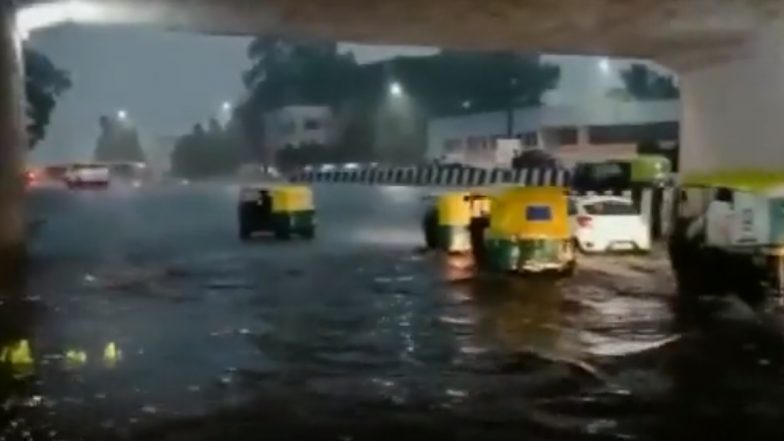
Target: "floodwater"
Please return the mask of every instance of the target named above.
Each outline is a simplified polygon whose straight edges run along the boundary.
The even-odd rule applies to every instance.
[[[677,306],[668,265],[661,250],[650,256],[583,257],[575,278],[556,281],[474,274],[467,259],[420,252],[419,220],[427,190],[398,187],[323,186],[316,189],[319,213],[317,237],[312,241],[241,243],[237,238],[235,211],[237,186],[214,183],[75,193],[56,189],[40,190],[30,195],[30,216],[46,218],[31,245],[32,262],[25,283],[0,298],[0,340],[4,345],[0,397],[0,439],[69,439],[222,440],[258,438],[284,439],[371,440],[403,438],[581,440],[782,439],[784,342],[776,314],[756,312],[732,300],[708,302],[687,309]]]

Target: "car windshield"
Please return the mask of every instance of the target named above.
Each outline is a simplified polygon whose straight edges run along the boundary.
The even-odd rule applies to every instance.
[[[584,205],[584,208],[589,215],[631,215],[638,214],[636,209],[632,203],[620,201],[603,201]]]

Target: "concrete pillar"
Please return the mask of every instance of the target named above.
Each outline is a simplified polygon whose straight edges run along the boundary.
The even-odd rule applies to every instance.
[[[784,171],[784,22],[778,22],[760,28],[741,45],[722,59],[709,61],[699,68],[679,69],[682,107],[680,165],[682,173],[687,174],[711,172],[723,170],[759,170]]]
[[[27,144],[23,111],[24,85],[21,52],[21,42],[15,28],[15,11],[11,2],[0,2],[0,284],[19,274],[24,258],[25,223],[23,209],[24,185],[23,181],[24,159]]]
[[[576,144],[581,147],[585,147],[590,145],[590,134],[588,126],[580,126],[576,128],[577,132],[577,137]]]
[[[547,147],[546,132],[545,134],[546,129],[542,128],[541,128],[536,131],[536,147],[541,149],[545,149]]]

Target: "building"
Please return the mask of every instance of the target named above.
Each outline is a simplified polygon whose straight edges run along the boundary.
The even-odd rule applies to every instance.
[[[513,137],[520,139],[523,146],[549,149],[567,163],[583,160],[630,157],[637,154],[637,147],[640,142],[654,140],[668,146],[677,143],[679,131],[680,105],[679,100],[653,101],[636,101],[605,97],[582,104],[545,105],[541,107],[514,109],[511,126]],[[497,139],[508,137],[508,116],[507,112],[497,111],[434,119],[428,122],[428,133],[427,158],[431,160],[460,157],[471,163],[471,158],[481,157],[483,151],[491,150]]]
[[[333,111],[326,106],[292,105],[280,108],[264,115],[264,144],[270,152],[275,152],[285,148],[298,148],[309,145],[330,145],[334,143],[335,135]]]

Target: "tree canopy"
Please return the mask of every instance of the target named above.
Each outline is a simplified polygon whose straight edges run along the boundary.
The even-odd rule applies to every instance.
[[[28,119],[27,127],[29,146],[33,147],[45,137],[46,131],[57,102],[57,98],[72,86],[69,73],[56,67],[44,54],[29,48],[24,48],[23,55],[25,66],[25,91],[27,100],[25,112]]]
[[[138,133],[134,127],[123,121],[116,120],[107,116],[101,116],[99,120],[100,131],[94,152],[94,160],[105,162],[120,162],[124,161],[145,162],[146,158],[143,150],[140,144]]]
[[[430,57],[403,57],[367,65],[358,65],[351,53],[339,53],[336,44],[316,41],[290,41],[274,35],[256,38],[247,50],[253,66],[242,75],[256,108],[273,109],[287,105],[300,104],[338,106],[349,100],[386,94],[389,81],[401,82],[407,93],[421,103],[431,113],[436,115],[466,111],[496,110],[510,106],[538,106],[545,92],[557,86],[560,76],[560,67],[540,62],[539,56],[526,56],[510,52],[473,52],[445,51]]]
[[[403,83],[406,91],[424,104],[430,114],[437,115],[505,109],[510,106],[521,107],[541,105],[543,93],[557,86],[560,76],[560,70],[558,66],[540,62],[539,56],[526,56],[510,52],[465,52],[447,51],[431,57],[402,59],[398,64],[392,63],[393,75]]]
[[[384,108],[391,83],[399,83],[410,104],[407,116],[416,120],[411,126],[417,133],[409,134],[393,143],[411,147],[412,143],[424,143],[427,119],[438,116],[540,105],[545,92],[557,86],[560,76],[559,66],[541,63],[540,57],[506,52],[473,52],[445,51],[430,57],[401,57],[365,65],[358,64],[351,53],[339,53],[337,44],[329,42],[284,39],[275,35],[255,38],[247,50],[252,64],[242,77],[248,90],[248,99],[239,109],[247,135],[258,144],[263,138],[262,113],[290,105],[320,105],[332,107],[339,120],[337,145],[325,149],[319,148],[304,156],[351,160],[366,159],[378,136],[378,128],[391,127],[395,124],[378,124],[379,111]],[[286,155],[287,162],[291,162],[303,155],[291,153]]]
[[[635,63],[621,73],[621,77],[626,90],[630,96],[638,100],[650,100],[677,99],[680,95],[679,90],[675,83],[673,77],[659,73],[640,63]]]
[[[267,110],[295,104],[323,105],[336,106],[349,93],[357,67],[356,62],[351,54],[342,54],[338,52],[336,43],[328,43],[313,41],[297,41],[287,40],[277,36],[269,36],[256,38],[249,47],[248,53],[253,65],[243,76],[246,87],[250,90],[255,107]]]
[[[245,144],[238,126],[235,121],[230,122],[226,127],[222,127],[215,119],[211,119],[206,130],[200,124],[196,124],[191,132],[180,137],[176,143],[171,157],[172,171],[174,175],[194,179],[225,175],[236,172],[245,155],[243,148]]]

